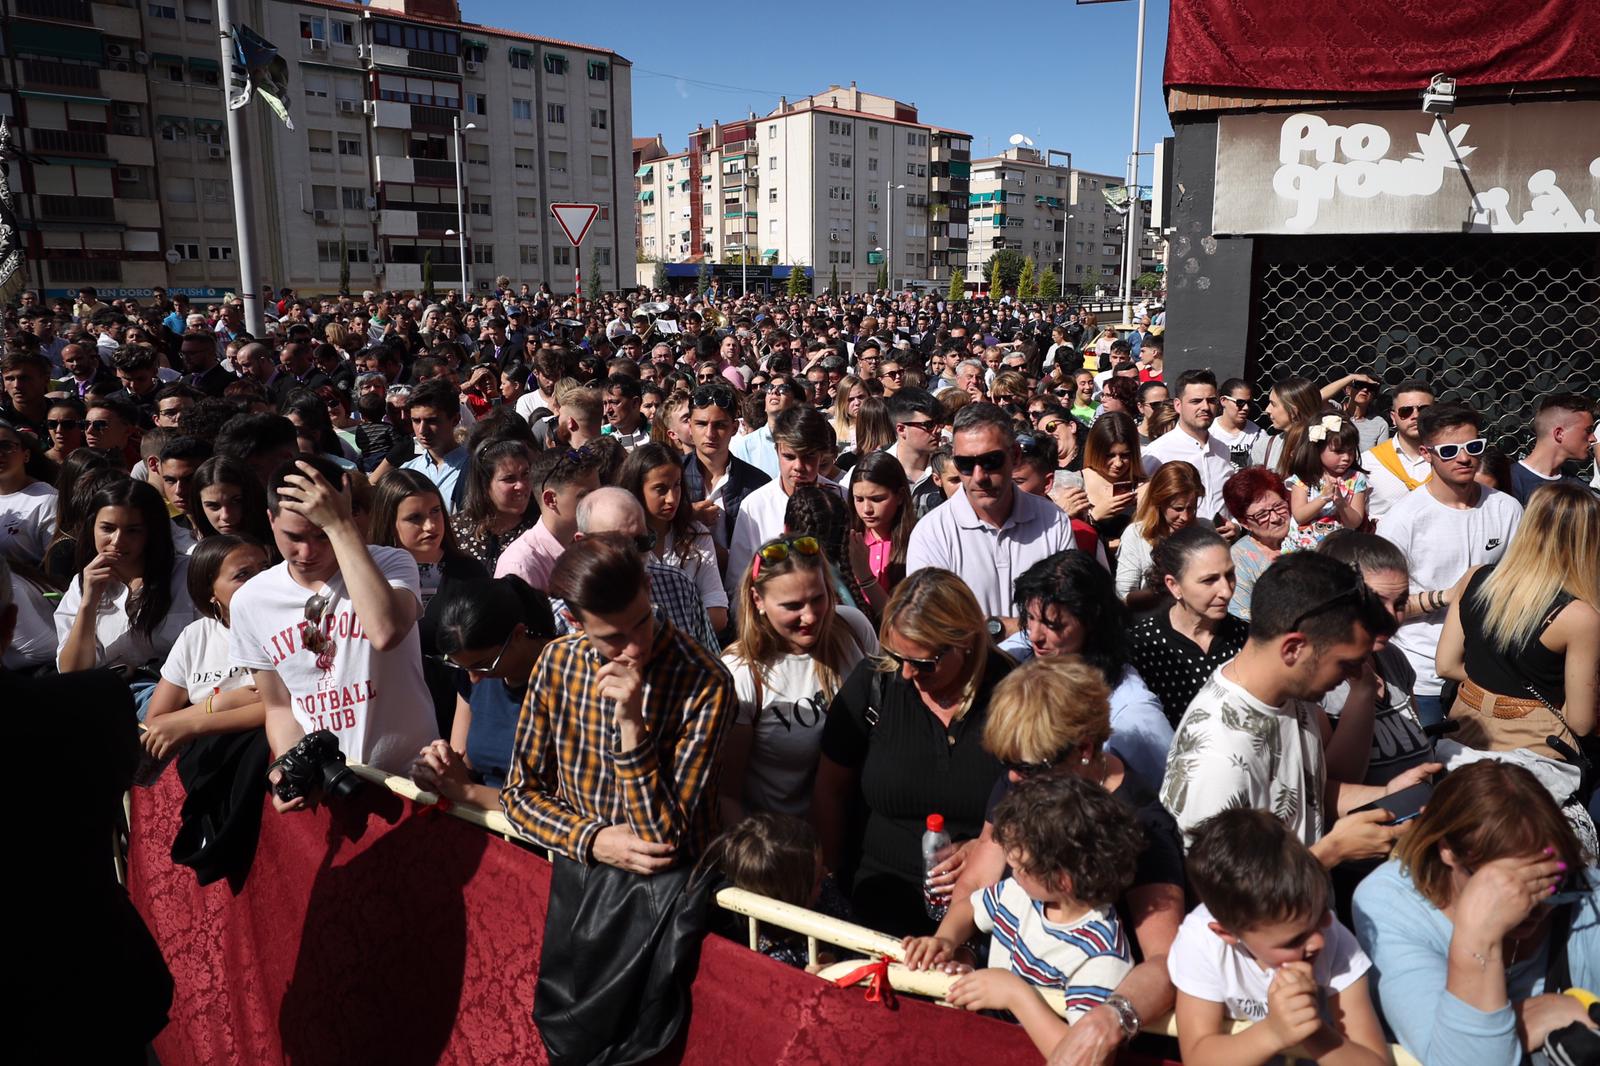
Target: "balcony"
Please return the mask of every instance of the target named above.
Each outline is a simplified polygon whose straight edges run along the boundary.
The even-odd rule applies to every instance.
[[[103,133],[37,128],[29,128],[28,133],[34,150],[43,153],[105,157],[107,153],[107,135]]]
[[[386,100],[379,100],[374,103],[373,123],[375,127],[405,129],[410,129],[412,124],[410,105],[401,102]]]
[[[406,157],[379,154],[375,158],[374,178],[377,182],[408,185],[415,183],[415,173],[414,160]]]
[[[106,155],[122,166],[151,166],[154,162],[154,143],[149,136],[113,135],[107,137]]]
[[[436,233],[441,234],[446,230],[455,229],[458,221],[455,211],[417,211],[415,215],[414,233]]]
[[[51,195],[38,195],[36,199],[39,219],[46,221],[104,223],[116,222],[115,199],[108,197],[94,197]]]
[[[71,93],[100,95],[100,70],[96,67],[37,59],[23,59],[18,62],[22,72],[22,86],[28,88],[63,91]]]
[[[455,163],[449,160],[413,159],[414,182],[418,184],[455,185]]]
[[[459,76],[461,71],[459,58],[453,55],[417,50],[408,50],[406,54],[407,65],[414,69]]]
[[[14,0],[16,15],[53,21],[92,24],[93,19],[91,5],[85,0]]]
[[[48,274],[50,281],[69,284],[119,282],[122,277],[119,261],[112,260],[69,259],[46,259]]]
[[[450,108],[410,104],[410,115],[412,128],[451,130],[459,112]]]
[[[401,263],[389,262],[384,273],[385,286],[405,290],[420,290],[423,284],[421,263]],[[432,281],[436,286],[444,282],[459,282],[461,269],[457,263],[449,261],[455,255],[452,249],[439,248],[431,269]]]
[[[109,3],[98,3],[93,6],[92,15],[94,26],[111,36],[132,39],[142,38],[143,34],[140,21],[140,10],[135,7],[125,7]]]
[[[380,235],[386,237],[416,237],[418,233],[418,213],[411,210],[384,209],[378,213],[377,229]]]

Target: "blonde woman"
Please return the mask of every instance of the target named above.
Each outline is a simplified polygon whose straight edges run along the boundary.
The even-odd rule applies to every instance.
[[[860,377],[853,375],[847,375],[841,378],[837,388],[832,421],[838,448],[842,451],[853,447],[855,432],[855,420],[860,407],[870,393]]]
[[[738,635],[722,657],[735,682],[739,703],[736,721],[721,752],[723,821],[731,826],[750,813],[767,811],[804,817],[809,812],[818,753],[830,704],[844,679],[863,659],[878,652],[878,640],[866,618],[856,608],[838,605],[821,541],[810,535],[767,540],[756,552],[739,585]]]
[[[925,907],[920,839],[929,815],[940,814],[953,840],[971,842],[982,830],[987,800],[1003,766],[982,744],[990,692],[1013,668],[1009,657],[992,653],[982,609],[966,585],[948,570],[925,568],[907,577],[889,598],[879,630],[880,656],[857,665],[832,701],[823,731],[811,811],[827,866],[840,877],[863,924],[898,936],[930,934],[935,926]],[[928,886],[935,900],[948,900],[965,857],[964,846],[936,867]],[[856,840],[848,830],[859,818],[865,830]]]
[[[1535,491],[1502,561],[1470,570],[1450,593],[1450,611],[1436,651],[1439,675],[1462,683],[1449,717],[1463,722],[1459,739],[1468,745],[1498,751],[1525,748],[1545,757],[1581,763],[1580,748],[1592,761],[1600,757],[1593,739],[1600,686],[1600,498],[1581,484],[1556,482]],[[1554,749],[1545,738],[1556,737],[1568,751]]]

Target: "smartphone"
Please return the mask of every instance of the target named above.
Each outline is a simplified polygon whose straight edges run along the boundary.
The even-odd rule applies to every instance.
[[[1117,481],[1112,483],[1111,488],[1113,495],[1122,495],[1132,492],[1135,484],[1131,481]]]
[[[1351,813],[1380,809],[1389,811],[1393,816],[1393,824],[1402,824],[1417,817],[1431,796],[1433,788],[1432,783],[1422,782],[1354,809]]]
[[[1221,526],[1229,522],[1229,518],[1227,514],[1226,510],[1220,510],[1213,516],[1213,522],[1214,526]]]

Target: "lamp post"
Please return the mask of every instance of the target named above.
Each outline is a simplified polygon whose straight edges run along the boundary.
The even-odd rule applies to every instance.
[[[454,141],[456,186],[458,213],[458,226],[455,232],[458,240],[461,294],[463,307],[469,304],[466,240],[464,221],[465,213],[464,199],[465,193],[463,178],[463,131],[477,129],[475,123],[467,123],[463,128],[459,112],[452,115]]]
[[[1128,209],[1125,219],[1125,243],[1122,285],[1123,321],[1132,324],[1133,283],[1138,254],[1138,241],[1136,235],[1140,225],[1140,210],[1138,186],[1142,83],[1146,17],[1146,0],[1138,0],[1138,8],[1133,100],[1132,143],[1127,167]]]
[[[894,291],[893,262],[892,252],[893,236],[893,216],[894,192],[907,188],[904,184],[894,184],[892,179],[885,182],[886,190],[886,208],[887,214],[885,250],[886,276],[891,297]]]

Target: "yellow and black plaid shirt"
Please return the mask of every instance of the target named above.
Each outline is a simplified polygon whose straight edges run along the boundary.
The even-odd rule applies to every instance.
[[[589,864],[595,834],[611,825],[624,825],[644,841],[674,845],[680,860],[698,856],[717,831],[717,756],[737,709],[734,683],[722,663],[656,613],[656,635],[644,674],[643,716],[649,739],[631,752],[618,752],[612,701],[599,697],[596,676],[604,661],[581,632],[549,643],[536,665],[517,726],[514,749],[500,798],[505,814],[531,840]]]

